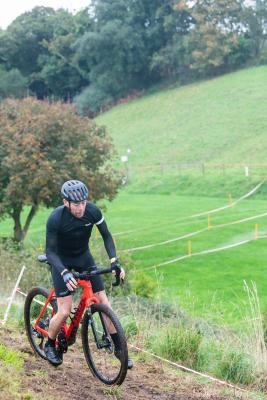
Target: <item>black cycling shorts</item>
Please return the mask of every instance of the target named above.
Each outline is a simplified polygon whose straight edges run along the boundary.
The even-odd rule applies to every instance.
[[[75,257],[70,257],[60,256],[61,261],[65,265],[67,269],[78,271],[76,272],[90,271],[95,264],[94,260],[92,256],[89,252],[87,252]],[[74,292],[69,291],[64,281],[62,276],[56,268],[52,266],[52,278],[53,284],[55,291],[57,297],[65,297],[70,295]],[[94,293],[104,290],[104,284],[99,274],[90,278],[91,286],[92,284],[92,289]]]

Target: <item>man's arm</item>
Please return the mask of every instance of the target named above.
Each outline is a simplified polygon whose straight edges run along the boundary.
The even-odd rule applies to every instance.
[[[100,224],[96,224],[102,237],[104,242],[105,248],[110,259],[111,266],[115,268],[114,271],[114,274],[116,270],[120,272],[119,273],[120,277],[123,281],[125,277],[125,272],[121,265],[120,264],[116,256],[116,251],[114,241],[111,234],[108,229],[106,222],[103,220]]]
[[[100,224],[96,224],[99,231],[103,239],[105,248],[110,259],[111,260],[115,258],[116,258],[116,251],[114,241],[111,234],[108,229],[106,222],[103,220]]]
[[[54,221],[52,216],[50,216],[47,223],[46,230],[46,254],[48,262],[59,271],[60,275],[65,269],[65,267],[62,262],[58,255],[58,245],[57,247],[58,240],[58,233],[55,221]]]

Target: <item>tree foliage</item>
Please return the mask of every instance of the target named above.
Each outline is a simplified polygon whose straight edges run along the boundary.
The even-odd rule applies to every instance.
[[[10,69],[12,70],[6,71],[3,67],[2,69],[0,65],[0,99],[3,99],[7,97],[15,97],[20,98],[24,97],[27,93],[27,79],[23,77],[19,70],[15,69]]]
[[[225,59],[230,53],[232,48],[238,40],[238,35],[240,28],[238,21],[238,17],[241,11],[241,5],[239,0],[198,0],[192,7],[192,15],[195,24],[194,28],[189,34],[187,44],[188,46],[187,51],[189,55],[189,67],[197,71],[198,75],[210,75],[220,69],[225,65]]]
[[[91,190],[91,198],[95,200],[105,197],[111,199],[115,196],[118,185],[118,180],[114,171],[108,163],[113,154],[112,143],[104,128],[96,126],[90,119],[77,116],[74,109],[70,104],[53,103],[27,98],[23,100],[8,99],[1,103],[0,108],[0,216],[10,215],[14,221],[14,238],[19,241],[25,237],[30,223],[38,208],[41,204],[49,207],[57,205],[59,201],[59,190],[63,182],[68,179],[79,179],[86,182]],[[24,226],[22,228],[21,217],[22,210],[25,206],[29,206],[29,212]]]
[[[36,7],[14,20],[6,30],[0,30],[0,71],[12,72],[7,78],[16,73],[15,81],[19,85],[15,96],[20,97],[26,79],[28,91],[39,99],[52,98],[75,103],[79,112],[85,115],[92,115],[115,103],[121,98],[167,80],[186,82],[205,77],[213,76],[252,64],[267,62],[267,0],[159,0],[92,0],[87,7],[75,15],[63,9],[55,10],[49,7]],[[7,79],[1,90],[0,96],[15,95],[11,80]]]

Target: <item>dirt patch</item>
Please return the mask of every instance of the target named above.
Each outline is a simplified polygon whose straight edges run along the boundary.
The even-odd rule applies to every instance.
[[[122,386],[111,388],[104,385],[95,379],[88,368],[78,343],[73,346],[64,357],[64,362],[59,368],[54,368],[44,360],[35,356],[32,351],[23,332],[19,335],[13,331],[8,329],[1,329],[0,334],[0,341],[10,348],[21,352],[24,359],[23,389],[28,390],[36,394],[36,398],[59,400],[102,400],[113,399],[136,400],[227,400],[241,398],[240,395],[236,397],[232,391],[227,391],[227,394],[223,395],[226,391],[220,387],[210,383],[202,383],[193,376],[189,374],[176,371],[160,363],[152,361],[143,361],[139,359],[134,354],[134,368],[128,372],[126,379]]]

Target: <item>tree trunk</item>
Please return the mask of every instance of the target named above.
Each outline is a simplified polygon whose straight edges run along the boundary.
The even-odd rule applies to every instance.
[[[12,217],[14,221],[14,240],[17,242],[21,242],[23,239],[23,231],[21,226],[20,217],[22,209],[21,207],[18,208],[13,210]]]
[[[25,237],[28,231],[29,226],[32,220],[32,219],[36,213],[38,208],[38,205],[32,205],[31,209],[28,215],[23,229],[24,234],[24,238]]]
[[[24,239],[28,231],[28,229],[32,219],[37,211],[38,207],[37,205],[32,205],[31,209],[27,217],[25,224],[23,228],[22,227],[20,219],[22,208],[22,207],[17,209],[13,211],[12,217],[14,221],[14,240],[17,242],[22,242]]]

